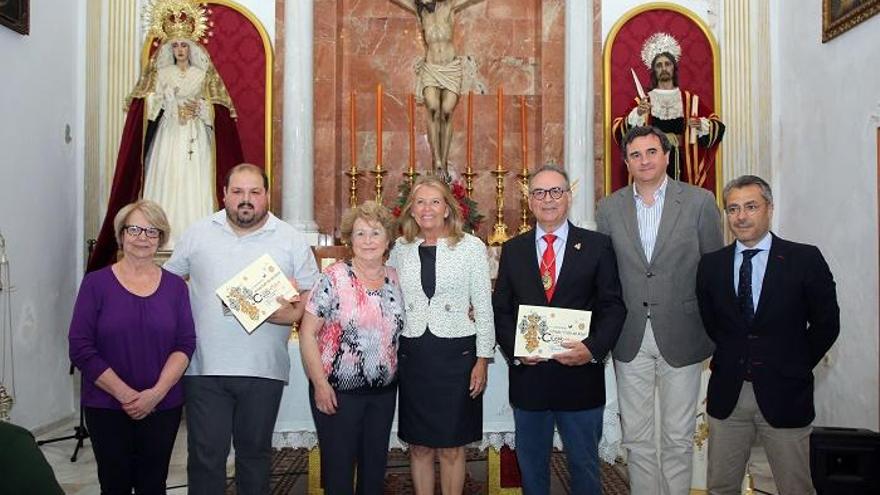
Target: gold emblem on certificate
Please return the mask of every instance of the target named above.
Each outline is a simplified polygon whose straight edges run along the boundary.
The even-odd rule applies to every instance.
[[[568,340],[584,340],[589,334],[591,312],[586,311],[544,306],[519,305],[514,355],[518,357],[530,357],[551,358],[553,354],[567,351],[561,344]]]
[[[216,293],[249,334],[251,333],[273,313],[280,307],[277,298],[283,296],[288,299],[299,294],[274,260],[266,253],[217,289]]]

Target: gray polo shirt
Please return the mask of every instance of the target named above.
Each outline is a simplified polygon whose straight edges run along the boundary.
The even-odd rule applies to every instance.
[[[186,374],[260,377],[288,381],[290,364],[287,347],[291,327],[265,322],[249,335],[231,314],[224,314],[222,303],[215,293],[216,289],[260,256],[267,253],[277,262],[286,275],[294,277],[300,290],[310,290],[319,274],[313,254],[304,235],[293,227],[269,213],[266,223],[256,231],[240,237],[232,230],[227,221],[225,210],[221,210],[195,223],[184,232],[164,268],[181,276],[189,276],[189,291],[197,338],[197,346]]]

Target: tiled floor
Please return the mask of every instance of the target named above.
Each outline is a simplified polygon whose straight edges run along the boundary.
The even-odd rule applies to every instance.
[[[71,495],[100,495],[100,490],[98,485],[96,464],[89,440],[85,440],[84,446],[79,452],[77,462],[69,462],[77,441],[72,439],[55,443],[44,445],[41,448],[48,461],[54,470],[57,478],[66,494]],[[168,493],[172,495],[186,494],[186,427],[182,424],[176,440],[169,469],[169,476],[167,480]],[[72,434],[75,423],[71,423],[38,438],[39,440]],[[229,474],[233,474],[233,466],[230,458],[227,469]]]
[[[56,477],[67,495],[101,495],[97,479],[96,465],[89,441],[85,441],[76,462],[69,462],[76,444],[76,440],[67,440],[42,446],[42,451],[55,472]],[[168,488],[169,495],[181,495],[186,493],[186,426],[182,423],[176,442],[169,469]],[[751,470],[756,488],[765,493],[774,494],[778,493],[772,479],[766,457],[759,446],[753,449]],[[72,434],[75,423],[71,422],[43,435],[39,436],[38,440],[58,437]],[[305,494],[307,490],[306,477],[301,477],[292,493]],[[233,459],[231,455],[227,465],[227,471],[230,476],[234,473]]]

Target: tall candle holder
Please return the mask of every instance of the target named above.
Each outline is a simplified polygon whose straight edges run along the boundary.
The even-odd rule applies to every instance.
[[[520,224],[517,232],[521,234],[529,231],[532,228],[529,222],[529,213],[528,202],[529,192],[528,188],[529,172],[525,167],[521,173],[517,174],[518,180],[517,181],[521,191],[520,204]]]
[[[496,219],[493,227],[493,231],[488,238],[488,244],[492,246],[500,245],[507,241],[510,237],[507,231],[508,228],[504,221],[503,215],[504,207],[504,178],[508,171],[500,167],[490,172],[496,177]]]
[[[465,178],[465,182],[466,196],[472,199],[473,187],[474,178],[479,174],[473,171],[471,167],[467,167],[465,171],[461,175]]]
[[[413,169],[409,169],[406,171],[401,174],[406,178],[410,191],[411,190],[416,179],[419,175],[421,174]]]
[[[381,164],[377,164],[375,169],[370,171],[370,174],[374,176],[375,184],[375,200],[380,203],[382,203],[383,187],[383,183],[384,177],[388,172],[382,168]]]
[[[354,207],[358,205],[357,191],[358,183],[360,176],[364,174],[360,171],[359,171],[355,163],[353,163],[350,169],[345,172],[345,175],[349,177],[349,207]]]
[[[493,230],[488,239],[488,243],[494,246],[502,244],[510,238],[507,232],[507,226],[504,221],[503,215],[504,207],[504,178],[507,173],[503,166],[504,132],[503,88],[499,86],[497,96],[497,152],[496,169],[490,172],[495,176],[496,182],[496,219]]]
[[[520,200],[520,225],[517,232],[521,234],[530,231],[531,227],[528,223],[528,197],[529,193],[528,188],[529,173],[528,164],[528,142],[527,109],[525,95],[520,95],[520,102],[521,134],[521,144],[522,166],[521,172],[517,175],[521,193]]]

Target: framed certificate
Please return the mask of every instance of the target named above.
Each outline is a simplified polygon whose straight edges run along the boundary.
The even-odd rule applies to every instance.
[[[519,305],[514,353],[515,357],[537,357],[549,359],[554,354],[567,351],[561,344],[568,340],[582,340],[588,337],[592,312],[588,311],[542,306]]]
[[[251,333],[273,313],[281,307],[276,298],[283,296],[288,299],[299,294],[271,256],[265,254],[259,258],[217,289],[216,293],[242,325],[247,332]]]

